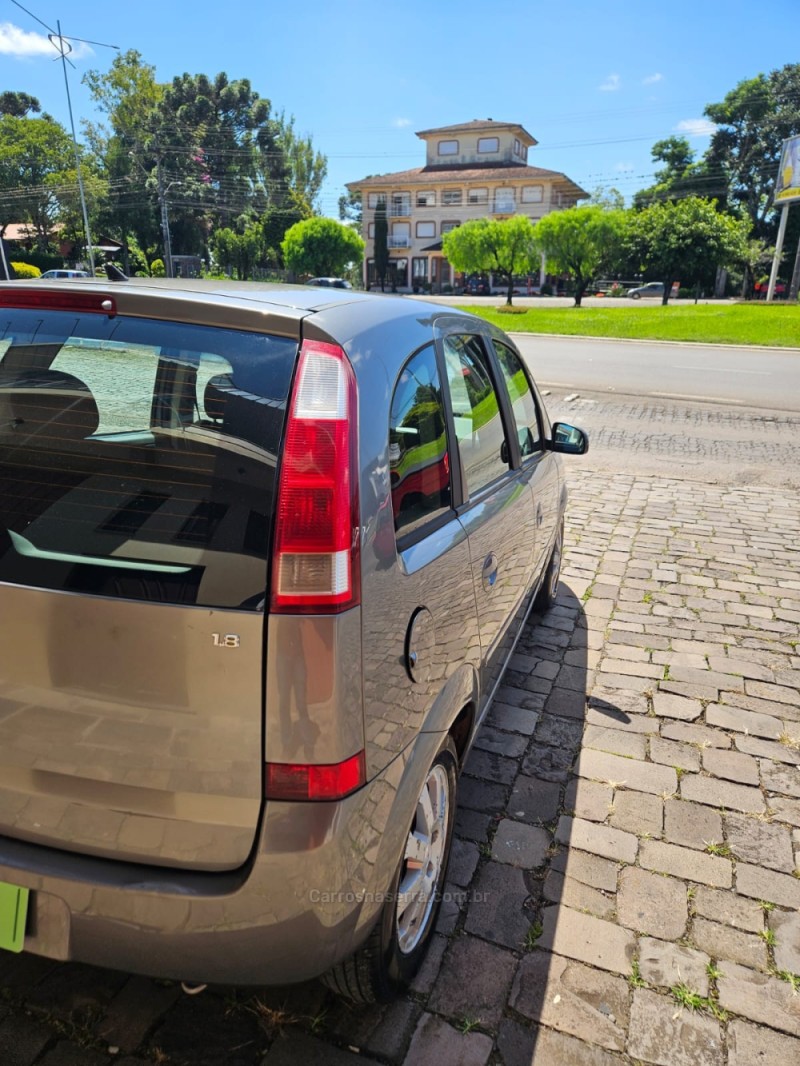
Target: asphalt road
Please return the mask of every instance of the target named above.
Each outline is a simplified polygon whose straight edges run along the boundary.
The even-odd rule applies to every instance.
[[[541,335],[512,334],[540,386],[601,393],[617,393],[641,397],[722,403],[789,412],[800,412],[800,350],[760,349],[673,343],[567,338]]]

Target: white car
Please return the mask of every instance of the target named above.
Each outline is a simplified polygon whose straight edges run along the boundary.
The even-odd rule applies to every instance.
[[[40,280],[46,280],[87,278],[91,276],[88,272],[80,270],[68,269],[52,269],[45,272],[41,275]]]

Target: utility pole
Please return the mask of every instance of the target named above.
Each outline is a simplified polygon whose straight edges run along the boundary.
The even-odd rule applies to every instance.
[[[161,226],[163,238],[165,270],[166,276],[170,278],[174,277],[171,243],[166,195],[163,180],[160,151],[157,157],[157,192],[161,213]]]
[[[95,271],[94,251],[92,243],[80,158],[80,151],[76,135],[66,65],[75,66],[68,58],[68,54],[73,51],[71,42],[75,41],[119,51],[119,46],[72,37],[66,37],[61,33],[60,20],[57,20],[55,31],[16,0],[12,0],[13,3],[47,30],[49,40],[58,53],[62,63],[70,124],[76,164],[76,169],[87,250],[92,276]]]

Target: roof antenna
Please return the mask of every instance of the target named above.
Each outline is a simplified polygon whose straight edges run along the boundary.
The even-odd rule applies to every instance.
[[[107,279],[113,282],[124,282],[129,280],[128,276],[118,267],[111,262],[104,263]]]

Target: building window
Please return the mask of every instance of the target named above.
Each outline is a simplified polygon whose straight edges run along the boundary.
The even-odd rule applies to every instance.
[[[457,155],[459,151],[459,142],[456,140],[446,140],[438,142],[438,153],[440,156],[449,155]]]
[[[461,205],[462,203],[462,196],[463,194],[461,189],[445,189],[442,194],[442,205],[446,206]]]
[[[416,207],[431,207],[436,205],[436,195],[434,191],[425,191],[416,193]]]
[[[407,216],[411,214],[411,206],[410,195],[407,193],[400,193],[391,195],[390,215],[395,217],[402,216]]]
[[[407,248],[411,246],[410,223],[406,222],[393,222],[391,228],[391,233],[388,238],[388,248]]]
[[[440,232],[442,235],[451,231],[459,227],[461,223],[455,220],[453,221],[442,221],[440,225]]]
[[[368,225],[368,237],[372,240],[375,236],[375,223],[371,221]]]
[[[524,186],[522,189],[522,201],[528,203],[539,203],[543,201],[543,186],[539,185],[534,185],[532,186]]]
[[[488,203],[488,188],[482,187],[468,189],[468,204],[484,204]]]
[[[478,153],[496,153],[499,149],[499,139],[496,137],[486,137],[478,139]]]
[[[435,236],[435,222],[431,221],[418,221],[416,224],[416,236],[419,238],[427,238]]]
[[[515,200],[514,189],[510,188],[500,188],[495,190],[494,199],[494,211],[497,213],[513,213],[515,209]]]
[[[412,277],[415,282],[423,281],[427,281],[427,269],[428,261],[426,257],[416,257],[412,259]]]
[[[514,154],[518,156],[522,155],[522,148],[520,140],[517,138],[515,138],[514,143]]]
[[[378,207],[379,202],[386,203],[386,193],[376,193],[368,193],[368,197],[367,201],[369,209],[374,209]]]

